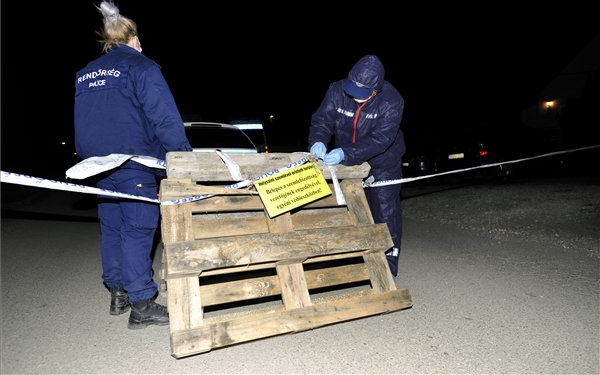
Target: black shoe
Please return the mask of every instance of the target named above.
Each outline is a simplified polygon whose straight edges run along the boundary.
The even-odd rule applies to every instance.
[[[121,287],[116,288],[110,288],[111,296],[110,315],[120,315],[130,310],[130,304],[127,292]]]
[[[151,299],[143,301],[131,303],[131,312],[129,317],[128,328],[131,329],[139,329],[144,328],[150,325],[169,325],[169,316],[166,307],[155,302]]]

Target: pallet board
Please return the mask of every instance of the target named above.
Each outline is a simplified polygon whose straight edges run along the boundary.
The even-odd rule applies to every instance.
[[[229,189],[223,188],[234,182],[226,165],[216,153],[171,152],[167,154],[167,178],[162,181],[160,189],[161,201],[211,194],[207,199],[175,205],[161,205],[161,232],[164,245],[161,277],[170,316],[171,355],[180,358],[209,351],[213,349],[277,335],[313,329],[321,326],[409,308],[412,302],[408,289],[397,289],[383,253],[393,245],[386,224],[374,224],[362,187],[362,179],[367,177],[369,166],[365,163],[359,166],[335,166],[335,174],[340,181],[346,204],[340,206],[332,195],[272,218],[265,211],[259,196],[253,188]],[[275,169],[284,167],[305,157],[305,153],[266,153],[262,154],[228,154],[237,165],[243,178],[251,180]],[[329,168],[319,163],[319,168],[328,183],[332,184]]]

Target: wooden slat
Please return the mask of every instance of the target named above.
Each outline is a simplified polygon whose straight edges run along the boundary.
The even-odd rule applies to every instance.
[[[235,211],[233,212],[252,210],[264,210],[264,206],[259,195],[253,194],[230,194],[226,195],[217,195],[185,204],[192,205],[192,212],[198,212],[207,213],[218,212]],[[305,205],[301,209],[310,209],[332,207],[337,207],[338,205],[334,195],[330,195]],[[183,198],[187,196],[177,194],[169,194],[170,199]],[[329,184],[331,190],[333,191],[333,185]],[[227,189],[233,192],[237,190]]]
[[[323,208],[317,210],[305,209],[295,213],[291,216],[294,228],[297,230],[316,229],[321,228],[327,228],[352,225],[352,220],[346,207],[342,206],[340,207]]]
[[[290,212],[284,213],[276,217],[269,219],[268,215],[265,210],[265,219],[267,222],[269,228],[269,232],[274,233],[281,233],[293,231],[294,229],[291,217]]]
[[[238,212],[250,210],[265,210],[259,195],[237,195],[217,196],[219,195],[189,203],[191,206],[192,212],[210,213],[217,212]]]
[[[207,194],[218,195],[259,195],[255,189],[245,188],[235,189],[225,188],[225,185],[202,185],[175,179],[166,179],[161,182],[161,199],[162,201]]]
[[[211,238],[261,233],[269,233],[269,228],[263,211],[257,211],[255,212],[227,213],[220,213],[200,215],[194,215],[193,220],[193,231],[195,239]]]
[[[189,205],[183,204],[181,205],[161,205],[160,209],[161,211],[161,234],[163,242],[167,243],[179,241],[191,240],[193,239],[192,232],[192,214]],[[162,182],[161,184],[161,191],[162,189]]]
[[[384,251],[374,252],[368,253],[363,256],[366,265],[369,270],[369,272],[372,288],[378,292],[382,292],[397,289],[390,271],[389,270],[389,266]]]
[[[202,276],[210,276],[253,271],[274,268],[276,262],[264,262],[266,263],[250,264],[221,268],[206,270],[202,271]],[[364,255],[365,251],[364,250],[350,252],[324,255],[306,259],[305,263],[313,263],[329,261],[335,261],[341,259],[351,258],[351,257]]]
[[[369,224],[374,222],[368,204],[361,181],[353,180],[344,180],[340,185],[346,199],[347,206],[353,225],[364,224]]]
[[[349,293],[345,298],[336,297],[329,300],[325,299],[310,306],[289,310],[283,310],[271,307],[253,314],[239,315],[234,319],[212,323],[207,318],[202,327],[172,333],[172,355],[177,358],[194,354],[206,352],[212,349],[257,339],[286,333],[302,331],[353,319],[395,311],[412,306],[411,299],[407,289],[401,289],[382,293],[362,292]]]
[[[217,153],[169,152],[166,157],[167,173],[168,178],[188,178],[194,181],[232,181],[231,176],[227,167]],[[244,179],[253,179],[276,169],[280,169],[306,158],[307,153],[259,153],[255,154],[241,153],[231,153],[227,155],[237,164]],[[357,166],[348,166],[338,165],[334,167],[338,179],[353,178],[366,178],[370,168],[368,162]],[[326,179],[331,179],[329,168],[319,161],[317,165]]]
[[[278,276],[249,277],[241,280],[229,281],[225,281],[213,284],[201,285],[200,290],[204,307],[262,298],[281,294],[281,285]],[[369,279],[369,271],[364,263],[357,263],[348,265],[318,269],[308,270],[304,271],[307,288],[310,290],[364,281]],[[202,284],[202,277],[199,282]]]
[[[167,257],[166,278],[199,275],[204,270],[273,261],[283,260],[293,257],[302,257],[307,258],[315,256],[359,250],[388,248],[393,245],[386,224],[372,224],[363,226],[317,229],[280,233],[257,234],[241,236],[166,243],[165,250]]]
[[[167,305],[169,313],[169,323],[171,335],[176,331],[198,327],[202,324],[203,316],[203,311],[201,302],[200,291],[197,277],[186,277],[173,280],[166,280],[167,296]],[[163,241],[166,243],[177,241],[188,241],[193,239],[192,226],[192,217],[190,206],[184,205],[165,206],[161,206],[161,225]],[[165,277],[168,273],[168,254],[163,250],[164,271]]]
[[[177,279],[167,280],[167,305],[169,313],[169,323],[171,333],[182,330],[199,327],[203,324],[203,308],[201,302],[200,290],[197,277],[186,277]]]
[[[281,287],[282,298],[284,305],[287,310],[305,307],[312,305],[308,289],[303,268],[301,263],[294,263],[290,264],[277,264],[276,268]]]

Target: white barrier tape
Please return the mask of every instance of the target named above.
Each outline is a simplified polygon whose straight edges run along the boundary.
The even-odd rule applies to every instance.
[[[162,202],[158,199],[153,199],[141,196],[137,196],[88,186],[52,180],[4,171],[1,171],[0,182],[58,190],[100,195],[122,198],[141,200],[156,203],[163,205],[173,205],[196,201],[208,198],[215,195],[211,194],[205,194],[165,201]],[[306,163],[310,159],[304,158],[279,169],[275,169],[254,179],[259,180]],[[97,164],[103,169],[102,165],[109,165],[112,163],[117,163],[122,160],[124,161],[133,157],[129,155],[119,155],[113,154],[113,159],[106,157],[107,164]],[[254,183],[250,180],[245,180],[226,186],[225,188],[237,189],[249,186]],[[154,163],[160,160],[147,157],[148,158],[139,158],[144,162]],[[88,164],[88,172],[95,169],[92,164]],[[95,163],[92,159],[91,163]]]
[[[166,201],[161,202],[161,205],[173,205],[192,202],[208,198],[214,196],[214,194],[204,194],[195,196],[182,198]],[[277,173],[296,167],[305,163],[310,159],[304,158],[300,160],[292,163],[280,169],[275,169],[253,179],[256,181],[269,177]],[[225,186],[225,188],[236,189],[249,186],[253,184],[252,180],[245,180],[231,185]],[[240,177],[241,180],[241,174]]]
[[[66,177],[76,179],[84,179],[111,169],[118,167],[130,159],[143,165],[153,168],[166,169],[166,161],[147,156],[132,155],[120,154],[109,154],[111,155],[92,157],[88,158],[78,163],[66,171]]]
[[[444,175],[458,173],[471,170],[499,166],[506,164],[510,164],[545,157],[578,151],[589,150],[589,149],[600,148],[600,145],[591,146],[568,150],[553,152],[531,157],[496,163],[467,168],[439,173],[437,174],[406,178],[373,182],[374,179],[370,176],[367,180],[363,181],[363,187],[371,187],[384,186],[414,181]]]
[[[207,198],[214,195],[207,194],[161,202],[157,199],[153,199],[141,196],[137,196],[88,186],[57,181],[4,171],[0,171],[0,182],[67,191],[131,199],[141,200],[156,203],[163,205],[172,205],[195,201]],[[576,149],[549,153],[531,157],[504,162],[457,170],[450,171],[437,174],[393,180],[389,180],[374,182],[372,175],[363,182],[363,187],[383,186],[407,182],[475,169],[492,167],[561,154],[578,151],[600,148],[600,144]],[[275,174],[298,166],[306,163],[309,159],[305,157],[280,169],[275,169],[260,176],[253,179],[256,181],[269,177]],[[162,161],[148,157],[133,157],[129,155],[124,155],[128,158],[138,158],[144,163],[156,163],[157,169]],[[253,182],[250,180],[244,180],[231,185],[225,187],[235,189],[250,186]],[[332,170],[332,177],[335,175]],[[120,160],[120,156],[116,158]]]
[[[334,169],[333,166],[328,166],[331,176],[334,187],[334,189],[336,196],[337,204],[340,205],[346,205],[345,197],[344,196],[342,191]]]
[[[175,199],[161,202],[161,205],[175,205],[179,204],[192,202],[197,201],[208,198],[214,196],[214,194],[204,194],[188,197]],[[245,180],[231,185],[225,186],[225,188],[232,189],[237,189],[248,186],[252,185],[252,180]]]
[[[29,186],[45,188],[59,190],[92,194],[115,197],[142,200],[155,203],[159,203],[159,200],[150,198],[122,193],[98,188],[58,181],[50,180],[42,178],[2,171],[0,181],[2,182]]]
[[[222,160],[226,165],[229,171],[232,178],[232,180],[238,181],[243,179],[243,178],[240,171],[239,165],[232,159],[226,154],[224,153],[220,150],[216,150],[216,152]]]
[[[334,185],[334,190],[336,197],[336,201],[338,205],[346,205],[345,197],[344,196],[340,186],[339,181],[335,172],[334,166],[327,166],[330,172],[333,185]],[[318,159],[322,160],[322,158],[316,158],[314,159]],[[306,153],[306,154],[310,155],[310,152]]]

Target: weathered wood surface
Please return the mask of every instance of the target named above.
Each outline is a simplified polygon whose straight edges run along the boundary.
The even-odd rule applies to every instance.
[[[240,196],[245,195],[254,195],[258,198],[258,193],[255,189],[245,188],[234,189],[225,187],[221,185],[203,185],[194,183],[189,179],[165,179],[161,181],[161,200],[164,201],[194,196],[207,194],[223,196],[232,195]]]
[[[275,275],[271,276],[250,277],[239,280],[225,281],[219,283],[203,285],[200,278],[200,294],[202,298],[202,302],[204,306],[211,306],[215,305],[279,295],[281,294],[281,284],[279,278]],[[369,280],[369,271],[365,263],[358,263],[349,265],[309,270],[303,271],[308,291],[309,290],[359,282]]]
[[[231,175],[227,167],[217,153],[169,152],[166,157],[167,173],[168,178],[188,178],[194,181],[232,181]],[[298,152],[294,153],[259,153],[255,154],[243,153],[228,153],[227,155],[239,166],[241,174],[244,179],[253,179],[276,169],[280,169],[308,157],[308,153]],[[353,178],[366,178],[370,168],[369,163],[364,163],[358,166],[348,166],[338,165],[334,167],[335,172],[338,179]],[[329,168],[320,161],[317,165],[326,179],[331,179]]]
[[[166,268],[165,279],[187,276],[200,275],[204,270],[274,261],[300,257],[307,258],[322,255],[347,252],[359,250],[384,251],[394,246],[386,224],[373,224],[367,225],[332,228],[316,229],[290,232],[257,234],[165,243]]]
[[[230,189],[224,187],[233,181],[228,168],[216,153],[175,152],[167,155],[167,178],[161,182],[160,201],[210,194],[209,198],[177,205],[161,205],[163,243],[163,275],[167,289],[172,355],[177,358],[208,351],[212,349],[275,335],[312,329],[329,324],[404,309],[413,305],[407,289],[397,289],[390,273],[384,252],[393,245],[386,224],[374,224],[362,185],[362,179],[368,177],[369,164],[350,167],[336,166],[335,171],[346,201],[346,205],[339,205],[334,194],[270,219],[254,187]],[[271,154],[228,154],[238,165],[244,179],[254,179],[274,170],[296,163],[306,157],[307,153]],[[329,169],[319,161],[318,166],[326,179],[331,180]],[[324,289],[337,291],[325,297],[319,295]]]
[[[211,194],[212,196],[198,200],[186,203],[185,204],[190,205],[192,212],[214,212],[254,210],[264,210],[264,206],[258,194],[254,188],[231,189],[227,188],[206,186],[207,185],[197,185],[188,180],[187,184],[180,181],[176,183],[171,183],[168,178],[161,182],[161,201],[168,201],[176,199],[191,197],[196,195]],[[334,192],[333,194],[307,204],[303,206],[303,209],[309,209],[338,206]],[[333,192],[333,184],[328,184],[332,192]]]
[[[309,306],[286,310],[281,306],[269,307],[249,313],[236,316],[226,320],[216,318],[214,324],[210,319],[206,319],[201,327],[173,333],[171,338],[172,348],[172,355],[177,358],[210,351],[212,349],[266,337],[316,328],[326,325],[358,318],[400,310],[412,306],[411,298],[407,289],[400,289],[381,293],[375,293],[371,290],[346,293],[342,296],[335,296],[331,298],[324,298]]]
[[[180,330],[198,327],[202,324],[203,316],[203,311],[197,277],[192,276],[171,280],[166,280],[166,290],[168,288],[167,301],[170,318],[170,330],[171,334]],[[193,240],[193,235],[191,223],[191,214],[190,207],[184,204],[183,205],[167,206],[161,206],[162,222],[161,227],[164,244],[176,241],[186,241]],[[163,253],[163,274],[167,268],[166,263],[167,261]]]

